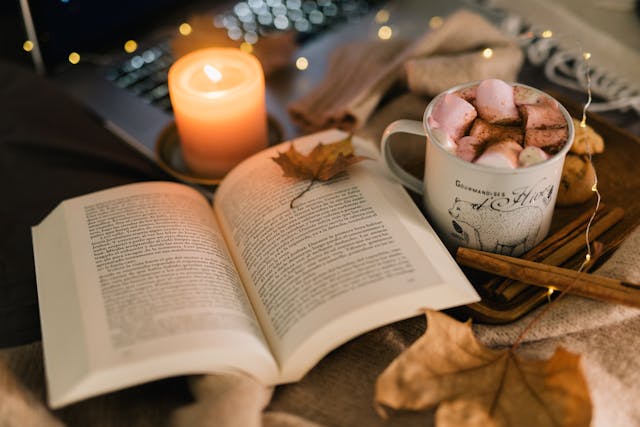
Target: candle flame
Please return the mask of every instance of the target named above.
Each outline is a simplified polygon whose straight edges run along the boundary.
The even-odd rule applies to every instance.
[[[222,75],[220,71],[213,66],[208,64],[207,63],[204,67],[204,71],[206,75],[212,82],[216,83],[222,80]]]

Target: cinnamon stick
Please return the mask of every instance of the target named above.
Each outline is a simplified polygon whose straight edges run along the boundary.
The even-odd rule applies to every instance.
[[[640,285],[625,282],[601,276],[576,271],[512,257],[464,248],[460,248],[457,252],[456,259],[460,264],[541,287],[563,291],[567,290],[569,293],[604,301],[617,303],[640,308]]]
[[[543,259],[544,264],[556,265],[557,266],[571,258],[572,255],[578,253],[580,249],[585,247],[586,243],[586,239],[584,235],[581,235],[568,242],[558,250]],[[590,236],[590,242],[604,233],[604,232],[623,218],[624,212],[622,208],[615,208],[605,215],[601,219],[593,223],[590,229],[589,238]]]
[[[593,214],[593,210],[589,209],[542,241],[529,251],[522,255],[523,259],[535,261],[539,261],[552,252],[562,247],[563,242],[574,238],[585,231],[588,222]],[[515,281],[498,277],[495,277],[484,284],[485,289],[492,291],[499,296],[504,289],[510,285]],[[604,204],[601,204],[596,214],[595,220],[599,219],[604,209]]]
[[[566,236],[559,238],[547,247],[555,249],[550,252],[546,250],[539,252],[540,256],[530,260],[538,261],[544,264],[555,266],[561,265],[582,250],[586,248],[586,238],[585,234],[587,223],[585,223]],[[590,243],[600,236],[623,218],[624,210],[620,208],[614,208],[609,212],[597,218],[590,228],[589,237]],[[510,300],[526,288],[526,284],[512,281],[507,281],[494,290],[508,300]]]

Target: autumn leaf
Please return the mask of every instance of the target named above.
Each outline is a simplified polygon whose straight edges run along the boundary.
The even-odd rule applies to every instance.
[[[319,142],[308,155],[303,155],[295,149],[293,142],[290,145],[287,151],[278,153],[278,156],[272,159],[283,169],[284,176],[305,180],[310,180],[309,186],[300,194],[293,199],[291,203],[308,191],[316,180],[327,181],[347,169],[347,167],[360,161],[366,159],[366,157],[355,155],[351,140],[352,134],[347,137],[334,143],[326,144]]]
[[[436,427],[494,426],[499,427],[589,426],[591,418],[591,403],[586,382],[579,366],[579,356],[559,347],[549,360],[527,360],[517,355],[510,349],[498,350],[490,349],[478,342],[473,334],[470,323],[461,323],[440,312],[426,310],[428,328],[424,335],[390,364],[378,378],[376,383],[375,400],[381,410],[383,405],[396,409],[422,410],[438,406],[435,416]]]

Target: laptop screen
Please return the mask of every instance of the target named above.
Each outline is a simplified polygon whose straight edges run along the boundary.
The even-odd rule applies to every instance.
[[[135,39],[145,32],[149,31],[180,4],[186,2],[178,0],[94,0],[90,1],[76,0],[20,0],[21,6],[28,37],[34,44],[33,57],[38,72],[52,72],[57,66],[66,62],[72,52],[83,53],[103,53],[116,47],[122,48],[127,40]]]

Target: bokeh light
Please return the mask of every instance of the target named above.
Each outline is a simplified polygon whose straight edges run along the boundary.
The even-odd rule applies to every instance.
[[[182,23],[179,27],[178,29],[180,34],[184,36],[187,36],[191,34],[193,30],[190,24],[186,23]]]
[[[72,64],[74,64],[74,65],[79,63],[81,58],[80,59],[80,55],[76,52],[71,52],[68,57],[68,61]]]
[[[388,10],[384,9],[381,9],[376,13],[375,18],[375,22],[379,24],[383,24],[388,22],[390,18],[390,14]]]
[[[378,31],[378,37],[383,40],[389,40],[392,36],[393,32],[391,28],[391,27],[385,25],[385,26],[380,27]]]
[[[429,26],[431,29],[435,29],[440,27],[443,23],[443,21],[442,17],[438,16],[433,16],[429,21]]]
[[[309,64],[307,58],[303,57],[298,57],[296,60],[295,64],[297,69],[300,70],[305,70],[308,68]]]
[[[132,53],[136,51],[138,47],[138,43],[133,40],[129,40],[124,43],[124,49],[126,53]]]

